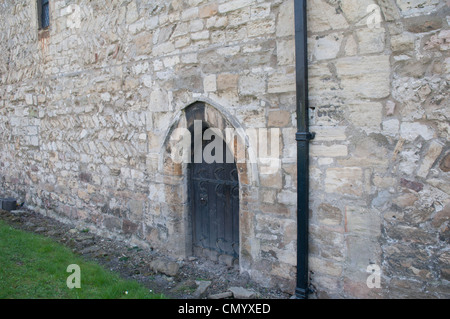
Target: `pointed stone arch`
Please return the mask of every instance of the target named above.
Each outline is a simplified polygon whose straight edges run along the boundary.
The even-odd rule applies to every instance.
[[[232,141],[228,140],[229,144],[234,150],[234,158],[236,162],[239,182],[239,263],[241,270],[247,269],[251,264],[251,252],[256,248],[252,246],[254,212],[258,201],[258,190],[259,182],[256,155],[250,144],[244,128],[234,117],[222,107],[209,100],[197,100],[192,102],[175,114],[162,143],[158,161],[158,171],[157,182],[161,184],[159,188],[161,197],[172,207],[166,213],[165,217],[160,219],[165,221],[169,233],[164,248],[170,253],[178,257],[187,257],[192,255],[192,224],[189,197],[189,178],[188,163],[181,158],[174,156],[174,149],[183,139],[183,134],[191,132],[194,120],[200,120],[210,127],[223,131],[227,129],[234,133]]]

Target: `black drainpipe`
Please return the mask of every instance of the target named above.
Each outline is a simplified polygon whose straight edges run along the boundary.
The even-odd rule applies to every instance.
[[[309,275],[308,264],[308,237],[309,215],[309,141],[314,138],[314,133],[309,133],[308,116],[308,70],[307,47],[307,27],[306,0],[294,0],[295,22],[295,45],[296,61],[297,123],[297,131],[296,135],[297,145],[297,242],[297,281],[295,293],[298,299],[308,299],[309,286],[308,279]]]

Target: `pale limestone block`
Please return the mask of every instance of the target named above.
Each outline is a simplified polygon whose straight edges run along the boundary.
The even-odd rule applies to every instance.
[[[297,154],[296,147],[297,143],[295,139],[296,129],[295,127],[287,127],[289,128],[284,128],[281,130],[282,134],[283,144],[283,158],[288,159],[292,159],[296,158]]]
[[[326,141],[343,141],[347,139],[346,133],[345,132],[347,127],[341,126],[311,126],[309,130],[316,133],[316,135],[314,139],[315,142]]]
[[[291,253],[295,250],[294,243],[291,241],[288,245],[284,246],[282,250],[277,248],[273,250],[276,252],[277,257],[280,262],[275,268],[271,270],[271,273],[277,276],[291,280],[291,275],[292,267],[296,267],[295,266],[297,262],[296,254]],[[271,248],[268,247],[270,252]]]
[[[332,158],[325,157],[323,158],[319,158],[318,161],[319,166],[325,166],[330,165],[334,163],[334,159]]]
[[[132,70],[135,75],[147,72],[149,67],[149,63],[147,62],[143,62],[145,63],[138,63],[132,66]]]
[[[173,31],[171,36],[174,37],[179,37],[185,35],[189,33],[188,22],[182,22],[178,24],[177,25]]]
[[[153,47],[152,54],[154,56],[162,56],[170,53],[172,54],[176,52],[174,43],[170,42],[166,42]]]
[[[346,41],[345,47],[344,51],[346,56],[353,56],[357,55],[358,51],[358,46],[354,36],[349,36]]]
[[[419,136],[426,140],[429,140],[433,138],[434,134],[433,130],[429,127],[427,125],[416,122],[405,122],[401,124],[400,131],[401,137],[409,141],[413,141]]]
[[[158,16],[154,16],[150,17],[149,16],[146,20],[145,18],[145,28],[151,30],[155,29],[158,26],[159,20]]]
[[[285,127],[289,126],[290,123],[291,125],[291,113],[287,111],[279,110],[275,110],[277,111],[270,111],[268,114],[268,127]]]
[[[352,124],[353,124],[358,128],[366,132],[376,132],[380,131],[380,127],[382,119],[382,115],[383,107],[381,103],[377,102],[361,102],[363,101],[357,103],[355,102],[350,103],[347,107],[348,111],[348,118]]]
[[[183,36],[185,37],[178,38],[175,42],[174,44],[175,48],[182,48],[188,45],[191,41],[190,36]]]
[[[335,33],[321,37],[315,41],[313,52],[314,56],[317,60],[333,59],[336,58],[340,50],[341,44],[343,40],[343,35],[341,34]]]
[[[260,175],[260,182],[261,186],[270,188],[281,189],[283,184],[283,177],[280,171],[270,174],[264,174]]]
[[[198,54],[196,53],[188,53],[190,54],[185,54],[181,56],[181,62],[188,64],[194,63],[198,63]]]
[[[111,96],[109,92],[104,92],[106,93],[102,93],[101,96],[101,100],[105,102],[110,102],[111,100]]]
[[[318,221],[322,224],[327,225],[333,226],[340,225],[343,219],[343,215],[341,210],[338,208],[326,203],[322,203],[318,208],[316,213]]]
[[[254,20],[266,18],[270,15],[271,11],[271,4],[269,3],[264,3],[254,6],[251,7],[251,12],[250,10],[251,15],[251,19]]]
[[[238,109],[236,113],[236,116],[244,123],[246,123],[247,128],[260,128],[265,127],[266,123],[266,121],[265,110],[260,108],[261,109]]]
[[[410,51],[414,50],[415,41],[415,37],[414,34],[405,32],[398,35],[395,35],[391,37],[391,48],[393,52],[406,51]]]
[[[351,233],[355,235],[368,236],[372,236],[376,237],[381,235],[381,217],[378,211],[357,206],[346,206],[345,211],[347,224],[346,225],[346,231]]]
[[[293,73],[276,73],[271,75],[270,74],[268,81],[268,93],[281,93],[294,92],[296,89],[295,74]]]
[[[136,34],[145,29],[145,21],[143,20],[139,20],[129,25],[128,29],[132,35]]]
[[[225,37],[226,41],[232,42],[237,41],[241,41],[246,40],[248,36],[246,27],[240,27],[242,28],[238,28],[226,29],[225,33]],[[222,36],[217,36],[220,40],[223,36],[224,31],[223,30],[219,30],[214,33],[218,33]]]
[[[387,22],[388,21],[394,21],[400,19],[400,16],[399,11],[395,3],[395,0],[379,0],[378,3],[381,8],[383,15]]]
[[[32,105],[33,103],[33,95],[31,94],[25,94],[25,101],[27,105]]]
[[[379,53],[384,51],[385,45],[385,29],[380,27],[381,28],[364,28],[356,31],[356,36],[358,40],[359,48],[359,53],[362,54]]]
[[[390,100],[389,99],[386,103],[385,108],[387,117],[388,116],[390,116],[394,114],[396,105],[395,102],[394,102]]]
[[[377,56],[350,57],[339,59],[335,64],[338,77],[341,79],[341,86],[343,89],[343,93],[351,99],[355,99],[355,97],[368,98],[383,98],[390,95],[390,80],[391,68],[388,54]]]
[[[138,20],[139,16],[137,8],[135,1],[133,1],[129,3],[127,7],[126,19],[126,23],[129,25],[133,23]]]
[[[190,22],[189,27],[190,32],[198,32],[203,30],[204,24],[203,20],[198,19]]]
[[[431,178],[433,179],[427,179],[426,182],[431,185],[437,188],[447,194],[450,194],[450,185],[445,181],[441,179],[435,178]]]
[[[216,53],[224,56],[233,56],[239,53],[239,52],[241,48],[240,46],[233,46],[231,47],[218,48]]]
[[[219,90],[236,89],[238,86],[238,82],[239,76],[238,74],[224,73],[223,74],[219,74],[217,77],[217,89]]]
[[[399,165],[399,170],[405,174],[406,175],[412,175],[415,170],[417,167],[417,162],[418,162],[420,158],[416,151],[414,150],[405,150],[400,153],[400,157],[401,161]]]
[[[221,13],[225,13],[239,9],[248,6],[252,4],[253,0],[234,0],[230,1],[226,1],[225,3],[219,5],[218,8],[218,12]]]
[[[165,67],[166,68],[171,68],[178,64],[180,61],[180,60],[179,56],[172,56],[164,58],[163,59],[163,63]]]
[[[273,204],[276,202],[277,194],[276,190],[272,189],[261,189],[260,192],[260,198],[262,202],[267,203]]]
[[[370,290],[367,286],[366,281],[369,275],[369,274],[366,270],[369,265],[373,264],[380,265],[382,251],[377,238],[365,236],[353,236],[351,235],[346,237],[347,256],[346,261],[347,265],[346,272],[346,276],[358,283],[362,283],[362,289]],[[359,288],[357,293],[361,294],[361,288]],[[380,225],[374,227],[381,228]]]
[[[277,41],[277,60],[279,65],[290,65],[295,63],[295,39],[290,39],[292,40]]]
[[[278,23],[276,27],[276,35],[279,37],[287,36],[291,36],[295,34],[294,11],[294,0],[288,0],[281,3],[279,10],[278,19]]]
[[[268,36],[274,33],[275,31],[275,22],[272,20],[254,20],[256,21],[252,21],[247,24],[247,31],[248,37]]]
[[[450,80],[450,57],[449,57],[445,59],[444,64],[444,70],[445,74],[447,74],[446,78],[448,79],[446,80]]]
[[[284,190],[280,192],[277,197],[279,203],[286,205],[296,205],[297,203],[297,193],[293,191],[285,190]]]
[[[203,82],[205,92],[215,92],[217,89],[216,76],[215,74],[205,75]]]
[[[309,0],[307,8],[308,28],[313,32],[318,32],[339,29],[345,29],[349,27],[349,26],[343,14],[338,12],[336,8],[321,0]]]
[[[205,40],[209,39],[210,33],[208,30],[204,30],[199,32],[191,33],[191,39],[194,40]]]
[[[239,93],[243,95],[262,94],[266,91],[266,81],[264,75],[260,75],[251,74],[247,75],[244,75],[240,77],[238,83],[239,89]]]
[[[141,81],[144,85],[145,86],[149,88],[153,87],[152,86],[152,79],[151,75],[147,74],[141,77]]]
[[[347,156],[348,154],[348,149],[346,145],[330,145],[332,146],[323,145],[311,144],[310,149],[310,155],[314,157],[340,157]]]
[[[392,119],[384,121],[383,120],[382,126],[382,130],[383,134],[385,134],[389,136],[394,137],[398,135],[400,126],[400,122],[396,119]]]
[[[153,90],[150,96],[150,102],[149,109],[155,112],[162,111],[168,111],[170,107],[169,106],[169,100],[167,92],[166,92],[159,88]]]
[[[182,11],[181,16],[182,21],[191,20],[198,18],[199,12],[199,8],[197,7],[191,7]]]
[[[430,13],[434,11],[439,4],[441,0],[395,0],[400,10],[403,17],[407,17],[421,15]]]
[[[443,146],[441,143],[434,141],[433,140],[426,154],[418,171],[417,170],[417,175],[424,178],[427,176],[430,169],[433,165],[436,160],[442,152]]]
[[[352,24],[363,25],[367,23],[368,14],[370,13],[369,6],[376,4],[374,0],[347,0],[341,2],[341,8],[348,21]]]
[[[335,193],[348,195],[361,196],[363,187],[362,182],[362,178],[363,176],[361,168],[353,167],[347,168],[331,168],[327,169],[326,173],[325,184],[325,191],[328,193]]]
[[[157,130],[163,131],[169,127],[172,119],[172,113],[170,112],[156,112],[158,113],[154,113],[153,118],[154,128]]]
[[[231,27],[236,27],[249,22],[250,20],[250,9],[251,8],[248,7],[241,9],[235,11],[228,14],[227,13],[228,19],[228,25]]]
[[[227,26],[228,22],[228,18],[226,16],[222,17],[213,16],[213,17],[207,19],[206,22],[206,28],[221,28]]]
[[[313,273],[323,274],[334,277],[340,277],[343,271],[343,268],[340,263],[337,263],[332,261],[328,261],[317,257],[312,256],[310,257],[309,258],[309,263],[311,270],[315,272]]]
[[[217,3],[213,3],[211,4],[205,5],[199,8],[199,17],[202,18],[207,18],[217,14],[218,10],[218,5]]]

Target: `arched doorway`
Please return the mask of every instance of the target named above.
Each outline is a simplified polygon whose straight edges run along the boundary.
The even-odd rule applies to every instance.
[[[159,180],[164,184],[155,186],[155,193],[163,195],[152,197],[163,206],[169,206],[169,209],[155,219],[168,230],[168,235],[162,241],[158,241],[158,248],[176,257],[205,256],[210,259],[224,262],[229,265],[238,263],[241,272],[252,267],[255,249],[254,232],[254,216],[258,209],[259,187],[258,170],[253,151],[249,146],[249,140],[243,127],[225,108],[210,100],[202,101],[198,100],[189,104],[175,115],[162,144],[163,151],[159,154],[158,169],[160,173]],[[208,128],[215,128],[222,132],[231,131],[235,136],[231,138],[225,134],[227,143],[234,152],[234,161],[229,161],[226,166],[202,161],[197,162],[190,160],[195,147],[192,140],[195,121],[200,121],[200,135],[202,136]],[[218,205],[221,210],[218,215],[206,214],[213,226],[218,225],[226,225],[227,229],[207,230],[205,236],[194,235],[202,228],[194,228],[195,222],[194,212],[199,211],[196,217],[202,216],[200,209],[204,212],[217,212]],[[209,173],[214,177],[201,184],[200,178],[208,172],[201,175],[196,173],[208,163]],[[199,145],[200,153],[215,140],[201,139]],[[206,198],[200,194],[203,188],[203,195],[208,194],[207,207],[199,206]],[[204,189],[212,189],[213,180],[216,182],[214,189],[218,193],[206,193]],[[198,244],[197,238],[206,238],[201,243],[209,242],[209,246]],[[191,153],[179,152],[180,149],[189,149]],[[224,246],[225,241],[221,237],[231,243],[232,252],[229,244]],[[190,133],[190,138],[185,140],[186,132]],[[205,225],[207,220],[200,217],[196,220],[203,220]],[[157,192],[163,186],[163,194]],[[180,154],[191,154],[186,158]],[[232,228],[230,241],[230,219]],[[218,236],[210,236],[215,232]],[[196,182],[194,177],[200,177]]]
[[[191,126],[192,148],[192,158],[189,171],[190,204],[192,227],[192,241],[194,254],[208,257],[212,259],[219,259],[229,264],[235,264],[239,257],[239,182],[237,166],[233,156],[229,156],[230,151],[224,139],[219,136],[224,134],[213,134],[212,128],[205,122],[201,120],[201,136],[193,132]],[[195,157],[195,143],[201,143],[201,156]]]

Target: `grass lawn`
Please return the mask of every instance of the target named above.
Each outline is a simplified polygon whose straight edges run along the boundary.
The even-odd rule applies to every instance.
[[[116,274],[104,269],[100,265],[85,261],[80,257],[76,255],[69,249],[45,237],[15,229],[0,221],[0,299],[28,299],[35,298],[58,299],[111,299],[128,298],[133,299],[162,298],[162,296],[151,293],[148,289],[133,281],[123,280]],[[68,289],[66,281],[73,272],[67,272],[67,267],[72,264],[77,264],[80,268],[80,278],[81,288]]]

